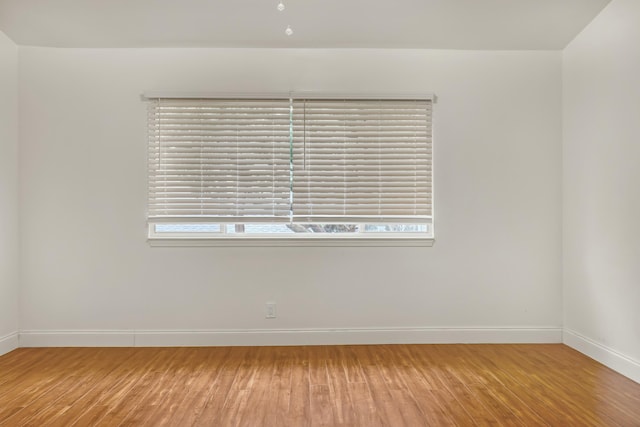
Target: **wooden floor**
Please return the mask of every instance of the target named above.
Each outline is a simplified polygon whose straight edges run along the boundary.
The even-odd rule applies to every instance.
[[[564,345],[383,345],[369,346],[191,348],[66,348],[20,349],[0,357],[0,425],[7,426],[278,426],[438,426],[442,425],[567,426],[640,426],[640,385],[610,370]]]

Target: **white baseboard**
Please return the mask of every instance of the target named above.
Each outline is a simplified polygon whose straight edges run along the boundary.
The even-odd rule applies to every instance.
[[[153,330],[99,331],[21,331],[20,336],[20,347],[124,347],[213,346],[272,346],[305,345],[374,344],[441,344],[464,343],[562,343],[562,328],[359,328],[357,329],[302,329],[280,330],[199,330],[195,331],[181,330],[157,331]]]
[[[20,347],[125,347],[133,347],[135,344],[135,335],[133,331],[123,330],[124,331],[104,330],[50,330],[48,331],[21,331],[19,335],[20,337]]]
[[[19,336],[18,332],[14,332],[5,336],[0,337],[0,356],[10,352],[18,348],[19,348]]]
[[[640,362],[620,353],[613,349],[597,342],[574,331],[568,329],[564,329],[563,334],[563,343],[586,355],[608,367],[633,380],[640,383]]]

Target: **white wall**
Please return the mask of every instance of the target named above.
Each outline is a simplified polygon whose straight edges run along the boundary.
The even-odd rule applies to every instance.
[[[24,47],[20,49],[22,261],[21,325],[26,342],[41,343],[47,338],[35,331],[282,329],[389,328],[530,328],[533,332],[520,331],[515,340],[551,339],[536,329],[561,327],[561,54],[557,52],[489,52],[390,50],[110,49],[62,49]],[[221,92],[306,90],[340,92],[435,92],[438,96],[435,112],[435,172],[436,242],[433,248],[290,248],[150,248],[145,241],[146,169],[146,105],[139,97],[144,90]],[[264,302],[272,300],[278,303],[278,319],[264,320]],[[500,337],[485,335],[485,340],[511,339],[497,331]]]
[[[16,45],[0,31],[0,355],[17,347],[18,317],[18,171],[18,92],[17,88],[18,76],[18,50]]]
[[[564,51],[563,85],[564,89],[564,149],[563,153],[564,213],[564,322],[567,331],[566,342],[615,367],[640,382],[640,43],[640,3],[636,0],[614,0]]]

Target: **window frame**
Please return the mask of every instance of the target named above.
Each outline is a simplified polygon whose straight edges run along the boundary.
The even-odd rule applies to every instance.
[[[434,188],[434,170],[432,161],[430,178],[431,212],[430,223],[416,222],[427,226],[427,232],[368,232],[363,230],[358,232],[332,233],[256,233],[246,234],[225,232],[225,225],[229,221],[214,219],[203,222],[220,225],[220,231],[212,232],[156,232],[154,227],[164,221],[150,221],[147,213],[147,241],[150,246],[223,246],[356,246],[429,247],[435,243],[434,230],[435,217]],[[305,92],[244,94],[230,93],[181,93],[145,92],[141,98],[146,101],[175,98],[184,99],[269,99],[286,98],[292,100],[302,98],[307,99],[330,100],[428,100],[433,105],[437,102],[434,94],[372,94],[319,93]],[[430,131],[432,155],[433,151],[434,127],[432,122]],[[434,111],[433,106],[430,117],[433,123]],[[233,224],[242,223],[234,220]]]

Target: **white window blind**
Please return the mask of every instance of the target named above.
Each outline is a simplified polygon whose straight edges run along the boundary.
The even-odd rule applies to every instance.
[[[219,222],[270,221],[288,221],[290,216],[290,101],[286,99],[158,99],[149,103],[149,177],[148,214],[150,222],[190,222],[214,219]]]
[[[345,99],[311,98],[306,94],[302,96],[271,95],[270,99],[230,98],[155,98],[149,101],[149,170],[148,215],[150,239],[175,238],[193,238],[212,239],[245,235],[319,236],[330,234],[334,236],[374,238],[383,234],[412,238],[432,236],[432,99]]]
[[[346,100],[302,99],[293,101],[293,222],[323,223],[338,222],[388,222],[401,223],[424,222],[432,217],[432,131],[431,120],[432,102],[428,100]]]

